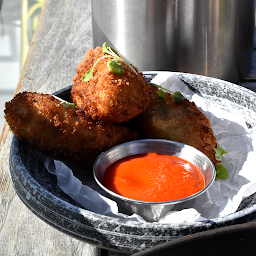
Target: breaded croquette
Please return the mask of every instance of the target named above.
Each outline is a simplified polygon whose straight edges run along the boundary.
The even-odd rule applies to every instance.
[[[67,159],[79,162],[86,165],[90,165],[101,152],[115,145],[131,140],[138,139],[138,134],[130,130],[122,124],[109,124],[101,122],[97,122],[86,116],[84,112],[75,108],[64,107],[59,100],[50,95],[28,92],[18,93],[10,102],[5,103],[5,117],[13,133],[20,139],[27,141],[32,147],[41,151],[47,155],[60,160]]]
[[[173,99],[173,95],[169,93],[165,93],[165,100],[158,95],[158,89],[151,85],[150,92],[150,105],[148,109],[137,117],[131,122],[132,128],[138,132],[142,138],[160,139],[167,139],[187,144],[196,148],[207,155],[215,166],[218,162],[215,158],[215,152],[213,148],[217,148],[217,142],[212,130],[212,128],[209,119],[197,107],[194,103],[184,99],[180,104]]]
[[[137,69],[122,62],[122,64],[124,70],[124,74],[115,74],[110,71],[107,63],[113,57],[110,55],[103,55],[103,47],[96,47],[95,50],[91,49],[87,52],[83,61],[77,66],[77,73],[74,78],[74,84],[71,91],[72,101],[77,105],[79,109],[84,110],[92,119],[115,123],[127,122],[130,119],[135,117],[144,111],[149,106],[149,95],[148,91],[149,87],[142,74]],[[86,82],[82,81],[82,78],[87,71],[90,70],[98,59],[100,59],[94,67],[93,70],[93,76]]]

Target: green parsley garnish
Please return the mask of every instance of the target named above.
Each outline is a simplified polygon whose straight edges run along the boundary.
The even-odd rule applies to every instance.
[[[108,46],[107,45],[105,41],[102,47],[103,49],[103,53],[104,55],[108,54],[112,56],[112,59],[121,63],[125,63],[136,75],[137,73],[137,72],[130,63],[127,62],[124,58],[120,57],[114,49]]]
[[[220,179],[224,180],[228,178],[228,172],[226,168],[220,163],[218,163],[215,168],[216,170],[216,179]]]
[[[215,158],[218,162],[219,161],[221,162],[217,164],[215,168],[216,170],[216,179],[222,179],[224,180],[228,178],[228,172],[226,168],[221,164],[222,159],[222,155],[227,153],[229,152],[219,146],[219,144],[217,144],[217,148],[214,148],[215,154]]]
[[[115,60],[112,59],[108,61],[107,65],[110,72],[114,74],[121,75],[125,73],[125,71],[121,63]]]
[[[77,106],[73,103],[68,102],[66,101],[62,101],[60,104],[66,108],[77,108]]]
[[[219,161],[222,161],[222,155],[227,153],[229,152],[219,146],[219,144],[217,144],[217,148],[214,148],[215,154],[215,159]]]
[[[108,62],[107,64],[108,68],[111,73],[120,75],[124,74],[125,71],[121,63],[125,63],[133,72],[137,74],[136,70],[133,68],[131,64],[130,64],[118,55],[116,51],[110,47],[106,45],[106,42],[105,42],[102,47],[103,51],[103,54],[108,56],[104,56],[98,59],[91,68],[90,70],[89,70],[83,75],[82,80],[83,82],[87,82],[88,81],[93,77],[93,70],[95,66],[101,59],[106,58],[111,58]]]
[[[159,85],[157,85],[153,83],[149,83],[149,84],[154,86],[160,90],[157,91],[157,95],[158,94],[160,98],[161,96],[162,101],[165,101],[165,92],[167,92],[173,94],[174,98],[174,102],[175,101],[178,103],[182,103],[185,98],[179,91],[174,92]]]
[[[82,78],[83,83],[84,82],[88,82],[93,76],[93,70],[96,65],[101,59],[105,58],[109,58],[109,56],[104,56],[100,58],[94,63],[94,64],[91,68],[90,70],[86,71]]]
[[[55,95],[52,96],[61,102],[59,103],[66,108],[76,108],[78,107],[74,104],[76,103],[71,103],[62,99]]]
[[[103,50],[103,54],[106,55],[104,54],[109,54],[113,56],[117,55],[117,51],[112,48],[113,47],[107,46],[106,42],[104,42],[102,46]]]
[[[165,92],[162,90],[158,90],[157,93],[159,97],[160,97],[162,101],[163,101],[167,100],[165,98]]]
[[[179,91],[177,91],[173,94],[174,96],[174,100],[178,103],[182,103],[185,98]]]
[[[93,72],[94,64],[93,67],[84,74],[82,78],[82,81],[85,82],[89,81],[91,77],[92,79],[93,75]]]

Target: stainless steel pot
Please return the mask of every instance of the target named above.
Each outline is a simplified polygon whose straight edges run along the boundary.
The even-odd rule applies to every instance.
[[[254,33],[254,0],[243,1],[239,0],[92,0],[92,15],[93,43],[94,47],[100,46],[105,42],[116,49],[129,61],[142,71],[163,70],[186,72],[209,76],[235,82],[244,76],[249,72],[252,58]]]

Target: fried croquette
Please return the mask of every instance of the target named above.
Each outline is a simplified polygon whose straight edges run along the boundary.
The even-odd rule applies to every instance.
[[[209,119],[197,107],[194,103],[185,99],[180,103],[175,101],[172,94],[168,93],[165,93],[165,100],[158,95],[158,89],[151,85],[150,92],[150,105],[148,109],[137,117],[131,122],[131,127],[139,133],[142,138],[161,139],[167,139],[187,144],[196,148],[207,155],[215,166],[218,162],[215,158],[215,152],[213,148],[217,148],[217,142],[212,130],[212,128]]]
[[[24,92],[16,95],[10,102],[6,102],[5,107],[5,118],[12,131],[18,138],[26,141],[34,148],[56,159],[62,160],[64,159],[78,162],[85,165],[91,165],[95,158],[104,150],[121,143],[139,138],[138,134],[130,130],[122,124],[110,124],[101,122],[97,122],[86,116],[84,112],[74,108],[67,108],[63,106],[59,100],[50,95],[28,92]]]
[[[126,122],[143,112],[149,105],[149,95],[148,91],[149,87],[142,74],[137,69],[133,67],[136,72],[133,71],[129,66],[124,63],[122,63],[124,70],[124,74],[119,75],[111,73],[106,63],[110,60],[111,56],[102,58],[104,56],[102,47],[96,47],[95,50],[91,49],[87,52],[83,61],[77,66],[77,73],[73,79],[74,83],[73,87],[71,91],[72,101],[77,105],[79,109],[84,110],[93,120],[100,120],[113,123],[117,123]],[[93,76],[86,82],[82,81],[82,78],[86,71],[90,70],[94,64],[99,59],[100,59],[93,69]]]

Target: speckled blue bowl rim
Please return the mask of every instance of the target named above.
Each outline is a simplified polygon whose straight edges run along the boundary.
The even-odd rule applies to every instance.
[[[224,217],[212,219],[207,222],[200,222],[173,224],[143,223],[139,222],[125,221],[120,219],[97,214],[84,209],[70,198],[66,195],[61,194],[56,184],[53,185],[55,189],[48,190],[37,181],[30,173],[27,168],[22,157],[20,149],[22,143],[14,134],[10,151],[9,162],[9,171],[13,185],[18,195],[27,207],[40,218],[55,228],[71,236],[94,245],[112,250],[116,250],[128,253],[133,253],[179,237],[221,227],[249,222],[256,217],[256,196],[253,195],[243,201],[240,206],[237,212]],[[213,99],[217,104],[221,104],[221,99],[228,99],[232,107],[231,111],[237,111],[243,114],[249,126],[254,127],[256,124],[256,95],[254,92],[235,84],[217,79],[203,76],[176,72],[175,74],[190,87],[200,91],[206,98]],[[157,72],[144,72],[145,77],[151,77]],[[55,93],[59,94],[70,89],[71,85]],[[43,169],[39,161],[35,167]],[[223,105],[223,108],[228,111],[230,106]],[[31,148],[28,152],[34,152]],[[54,180],[52,176],[49,181]]]

